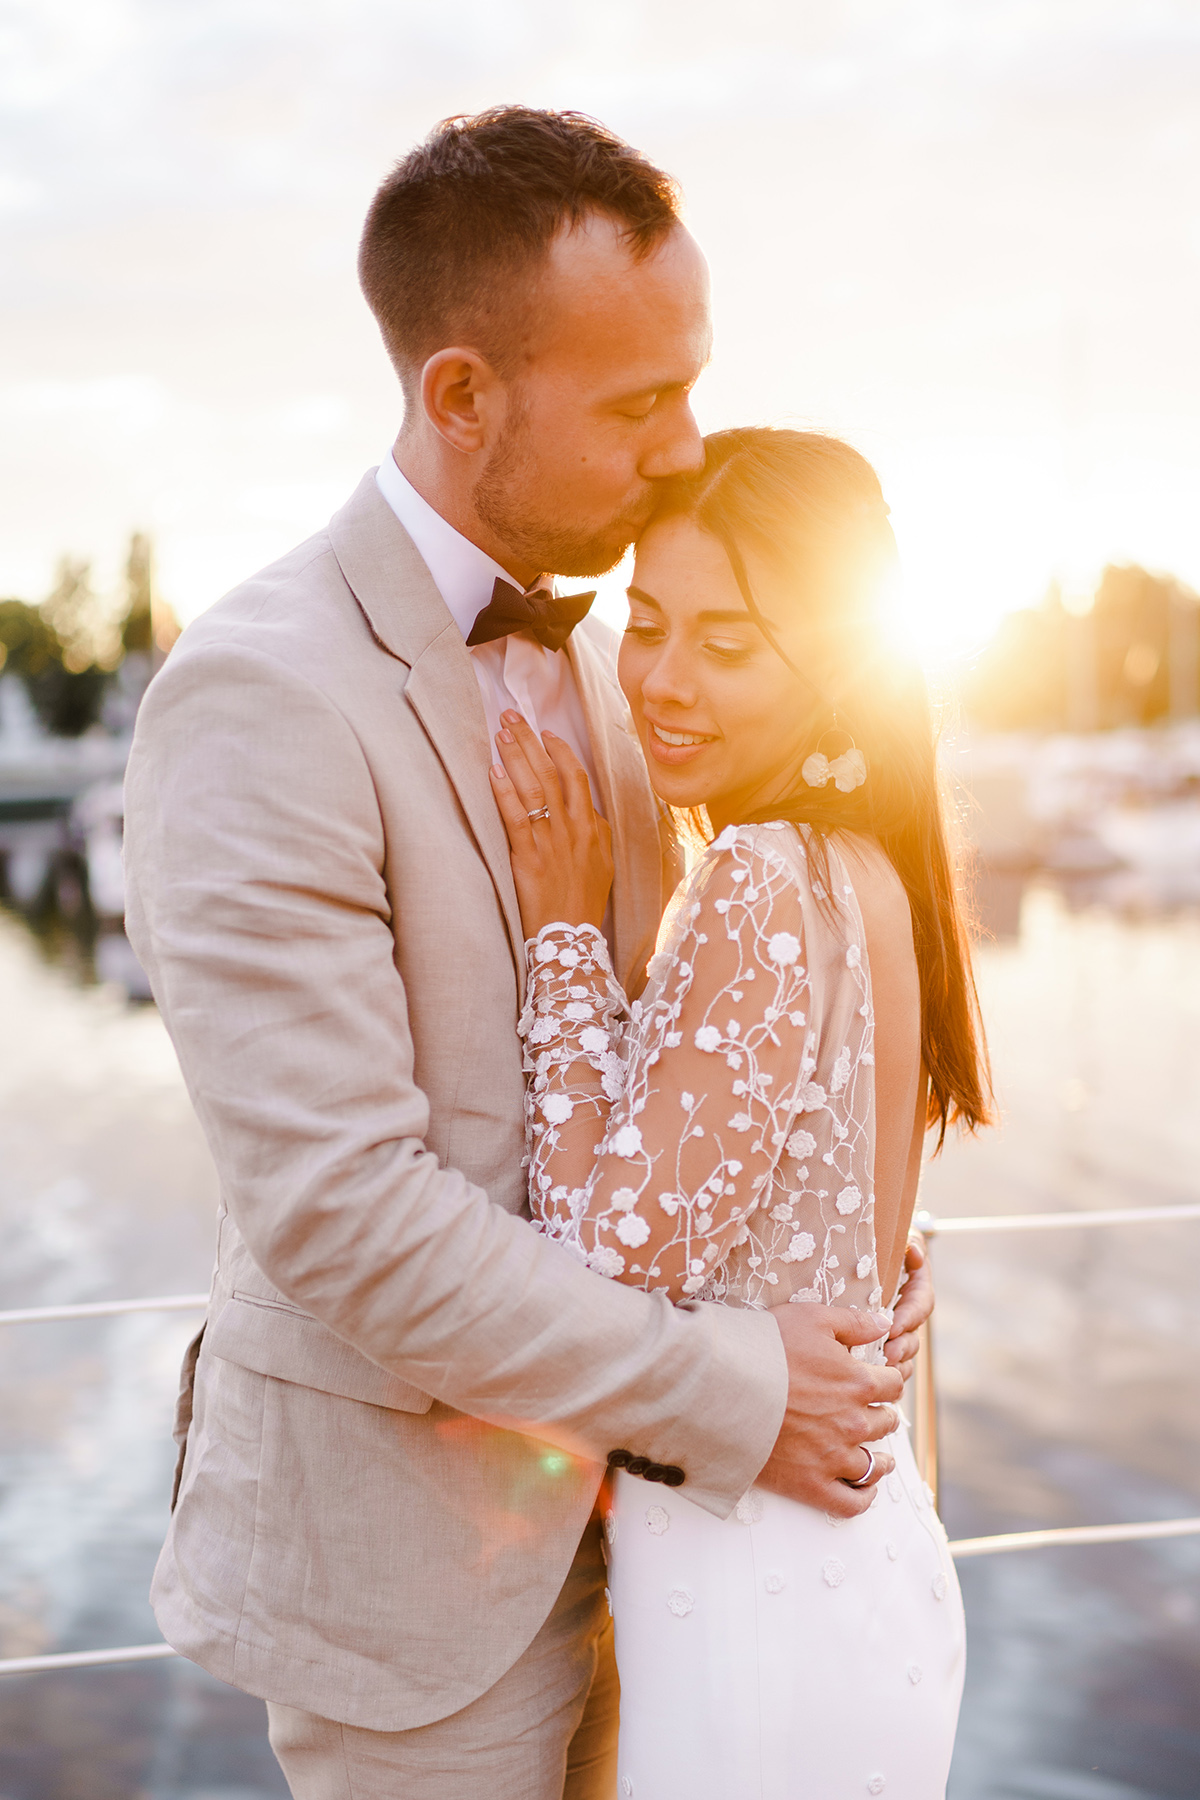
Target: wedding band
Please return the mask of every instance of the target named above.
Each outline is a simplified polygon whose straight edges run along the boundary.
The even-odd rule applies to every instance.
[[[869,1459],[867,1469],[861,1477],[855,1480],[851,1480],[847,1478],[841,1478],[846,1485],[853,1489],[863,1489],[869,1484],[874,1474],[876,1463],[875,1453],[867,1445],[862,1445]]]
[[[548,820],[550,817],[550,810],[546,805],[536,810],[527,812],[527,817],[531,823],[543,820]]]

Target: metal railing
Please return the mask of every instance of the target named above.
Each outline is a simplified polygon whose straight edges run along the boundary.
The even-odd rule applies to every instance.
[[[1200,1202],[1150,1207],[1015,1215],[997,1215],[939,1219],[925,1212],[917,1213],[912,1224],[928,1238],[969,1233],[1044,1230],[1200,1219]]]
[[[959,1234],[1087,1228],[1200,1219],[1200,1203],[1136,1208],[1020,1215],[1000,1215],[939,1219],[925,1212],[917,1213],[913,1225],[929,1239]],[[1070,1527],[1012,1533],[950,1541],[948,1548],[956,1560],[1001,1553],[1053,1547],[1148,1541],[1200,1534],[1200,1517],[1106,1525]],[[143,1312],[199,1310],[208,1305],[208,1294],[193,1294],[0,1311],[0,1326],[91,1319]],[[138,1663],[175,1657],[179,1653],[163,1641],[147,1645],[0,1659],[0,1676]],[[919,1466],[935,1498],[938,1484],[936,1378],[932,1338],[927,1325],[923,1328],[914,1405],[914,1449]]]
[[[201,1294],[89,1303],[0,1311],[0,1325],[8,1325],[90,1319],[152,1311],[165,1312],[203,1309],[208,1306],[209,1294]]]
[[[982,1215],[940,1219],[922,1210],[915,1215],[912,1226],[930,1240],[944,1236],[1118,1226],[1122,1225],[1200,1220],[1200,1202],[1147,1207],[1027,1214]],[[1052,1529],[950,1541],[949,1548],[956,1560],[1023,1549],[1082,1544],[1111,1543],[1200,1534],[1200,1518]],[[914,1383],[913,1427],[914,1455],[936,1506],[939,1486],[936,1363],[932,1333],[927,1323],[921,1332],[921,1347]]]

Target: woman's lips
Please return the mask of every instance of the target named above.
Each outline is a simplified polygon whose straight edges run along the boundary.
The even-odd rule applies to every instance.
[[[647,736],[650,753],[659,764],[678,766],[692,761],[710,744],[716,740],[711,736],[693,732],[670,731],[647,720],[648,731]]]

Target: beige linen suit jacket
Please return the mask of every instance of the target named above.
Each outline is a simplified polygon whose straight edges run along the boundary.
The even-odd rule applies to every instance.
[[[128,931],[146,968],[221,1176],[218,1257],[206,1327],[184,1370],[177,1502],[152,1593],[166,1639],[217,1676],[257,1695],[371,1729],[398,1730],[445,1718],[488,1689],[523,1652],[551,1610],[593,1505],[607,1452],[618,1445],[686,1471],[685,1495],[723,1517],[767,1459],[783,1415],[787,1381],[781,1339],[768,1315],[711,1306],[679,1307],[596,1277],[532,1229],[526,1213],[521,1059],[514,1029],[523,981],[522,935],[505,838],[488,783],[489,744],[471,658],[425,566],[369,475],[327,529],[233,592],[187,630],[143,702],[127,779]],[[627,978],[645,961],[658,922],[663,864],[654,802],[599,627],[580,628],[570,646],[617,852],[613,907],[619,967]]]

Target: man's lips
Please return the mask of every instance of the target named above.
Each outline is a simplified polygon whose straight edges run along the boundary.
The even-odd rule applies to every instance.
[[[680,765],[692,761],[710,744],[716,741],[715,735],[669,729],[647,720],[649,749],[651,754],[658,763],[668,765]]]

